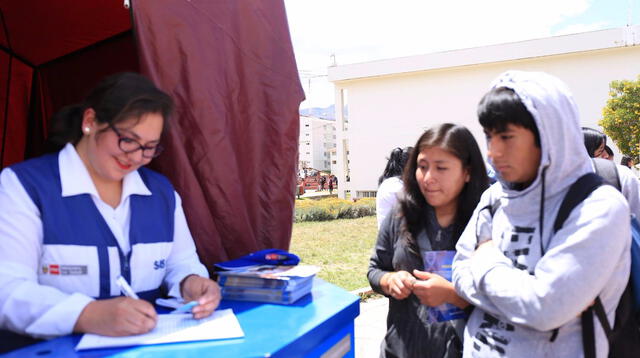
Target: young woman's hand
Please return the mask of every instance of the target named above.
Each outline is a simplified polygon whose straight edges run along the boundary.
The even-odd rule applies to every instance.
[[[416,280],[409,272],[401,270],[397,272],[391,272],[384,275],[381,280],[381,285],[383,289],[387,294],[395,299],[400,300],[407,298],[412,292],[413,285]]]
[[[453,284],[445,279],[441,276],[436,274],[418,270],[414,270],[413,273],[418,280],[416,282],[413,287],[413,292],[419,299],[422,304],[433,307],[438,306],[444,303],[452,303],[453,299],[453,294],[457,296]]]
[[[155,309],[149,302],[143,300],[126,297],[118,297],[110,299],[91,301],[82,311],[74,327],[74,332],[91,333],[107,336],[125,336],[141,334],[149,332],[156,326],[157,320],[157,315]]]
[[[189,275],[181,283],[181,292],[184,302],[197,301],[198,305],[193,307],[192,311],[194,319],[200,319],[210,316],[220,303],[221,298],[220,287],[215,281],[195,275]]]

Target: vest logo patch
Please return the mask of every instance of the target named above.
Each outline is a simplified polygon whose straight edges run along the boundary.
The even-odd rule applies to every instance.
[[[86,265],[68,265],[51,264],[47,265],[42,265],[42,274],[59,275],[85,275],[88,273],[88,269]]]
[[[154,270],[164,269],[165,267],[165,259],[160,259],[162,260],[158,260],[154,261]]]

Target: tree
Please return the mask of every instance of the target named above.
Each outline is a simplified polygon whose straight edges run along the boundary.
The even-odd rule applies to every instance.
[[[627,80],[613,81],[610,84],[609,98],[606,105],[603,110],[603,119],[599,121],[599,125],[603,127],[605,133],[612,138],[623,154],[637,159],[640,152],[640,74],[636,81]]]

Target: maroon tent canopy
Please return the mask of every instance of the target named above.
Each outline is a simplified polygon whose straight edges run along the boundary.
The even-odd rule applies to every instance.
[[[177,105],[170,132],[163,139],[166,150],[152,165],[170,178],[183,198],[183,205],[202,260],[207,264],[238,256],[254,250],[272,247],[288,249],[291,232],[298,134],[298,107],[303,98],[294,59],[283,2],[221,1],[194,0],[184,1],[133,0],[131,12],[124,8],[122,0],[77,1],[73,0],[0,0],[0,168],[42,153],[50,116],[64,105],[77,102],[105,75],[125,71],[142,72],[173,97]]]

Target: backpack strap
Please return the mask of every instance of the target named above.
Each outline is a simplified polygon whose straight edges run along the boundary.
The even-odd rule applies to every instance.
[[[599,296],[595,300],[593,307],[594,312],[596,316],[600,322],[607,337],[609,338],[612,333],[612,328],[607,318],[605,309]]]
[[[589,306],[581,315],[582,341],[583,344],[584,358],[596,358],[595,345],[595,340],[593,320],[593,307]]]
[[[597,174],[603,178],[605,183],[614,186],[619,191],[621,191],[621,184],[618,171],[616,166],[614,162],[612,161],[600,158],[592,158],[592,162],[594,166],[596,174]]]
[[[595,313],[603,329],[608,340],[610,339],[612,333],[612,329],[610,325],[600,297],[597,297],[593,305],[587,308],[581,315],[582,336],[584,355],[585,358],[596,358],[595,338],[593,320],[593,314]]]
[[[578,205],[596,189],[603,184],[603,179],[595,173],[587,173],[574,182],[570,187],[561,204],[553,226],[554,235],[562,226],[574,208]],[[585,354],[585,358],[595,358],[595,347],[587,347],[587,341],[594,345],[594,337],[592,311],[592,307],[589,307],[582,316],[583,346]],[[559,327],[553,330],[550,340],[552,342],[558,337]],[[590,348],[594,353],[588,356]],[[590,313],[588,317],[584,316],[586,312]],[[599,296],[596,300],[599,302]]]
[[[569,189],[562,202],[553,227],[554,234],[561,228],[573,209],[585,199],[597,188],[603,184],[603,179],[595,173],[587,173],[574,182]]]

